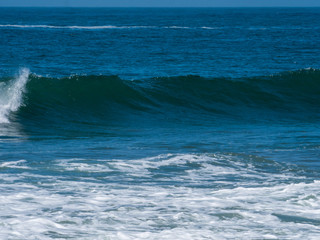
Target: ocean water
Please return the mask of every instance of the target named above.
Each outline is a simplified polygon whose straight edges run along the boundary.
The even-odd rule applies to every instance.
[[[203,8],[175,9],[157,8],[0,8],[0,239],[320,239],[320,126],[320,44],[320,8]]]

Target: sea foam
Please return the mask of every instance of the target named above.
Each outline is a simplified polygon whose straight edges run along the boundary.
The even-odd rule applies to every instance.
[[[0,208],[3,224],[0,224],[0,239],[51,239],[55,238],[94,239],[211,239],[255,239],[316,239],[319,235],[320,212],[319,191],[320,182],[300,179],[298,175],[289,172],[273,173],[259,170],[260,161],[251,160],[252,167],[243,159],[239,159],[235,156],[215,154],[211,155],[204,154],[196,155],[192,154],[165,155],[131,160],[104,159],[98,160],[73,158],[49,161],[52,165],[43,174],[41,163],[35,164],[29,161],[9,162],[4,163],[4,167],[29,167],[19,174],[2,174],[0,184]],[[210,182],[223,181],[231,183],[228,187],[210,187]],[[257,184],[261,175],[263,175],[265,184]],[[74,172],[66,178],[66,172]],[[251,176],[242,179],[245,174]],[[230,173],[237,176],[230,177]],[[238,179],[236,182],[230,179]]]
[[[19,107],[23,105],[23,93],[25,92],[26,86],[30,73],[29,69],[25,68],[24,68],[20,70],[19,75],[15,78],[8,82],[1,82],[0,85],[0,123],[9,123],[9,117],[10,113],[17,111]]]

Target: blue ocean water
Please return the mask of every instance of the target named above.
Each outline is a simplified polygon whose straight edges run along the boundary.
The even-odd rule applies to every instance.
[[[319,179],[320,133],[320,71],[319,66],[320,8],[55,8],[0,8],[0,238],[5,239],[284,239],[318,239],[320,232],[320,183]]]

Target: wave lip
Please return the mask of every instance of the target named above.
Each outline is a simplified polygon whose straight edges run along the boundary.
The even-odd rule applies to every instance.
[[[0,123],[9,123],[9,116],[11,112],[14,112],[18,110],[23,104],[23,94],[26,90],[26,84],[27,84],[30,73],[29,69],[25,68],[23,68],[22,70],[21,68],[19,75],[15,78],[8,82],[0,82]]]

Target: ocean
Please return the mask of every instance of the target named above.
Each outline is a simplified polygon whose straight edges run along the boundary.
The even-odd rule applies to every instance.
[[[320,66],[320,8],[0,8],[0,239],[244,239],[319,239],[320,233]]]

